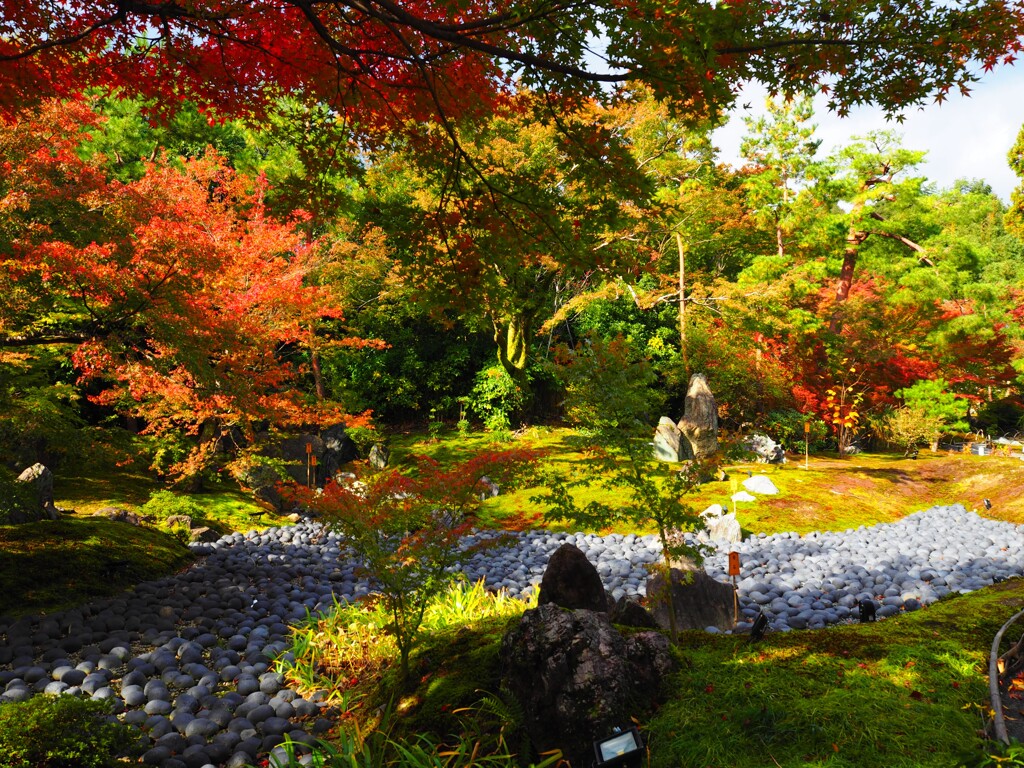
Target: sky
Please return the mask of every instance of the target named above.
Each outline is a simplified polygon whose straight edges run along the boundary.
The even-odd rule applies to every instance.
[[[918,173],[940,188],[950,187],[958,178],[981,179],[990,184],[996,194],[1006,202],[1020,181],[1008,167],[1006,157],[1024,123],[1024,65],[1017,67],[1003,67],[985,76],[974,86],[971,97],[951,96],[945,103],[907,110],[905,123],[886,122],[884,114],[876,108],[855,108],[847,118],[840,118],[827,110],[825,97],[815,99],[815,122],[818,126],[817,137],[823,141],[818,155],[824,157],[853,138],[873,130],[892,129],[902,134],[905,148],[928,151]],[[746,88],[737,100],[738,105],[751,104],[747,111],[738,106],[728,124],[715,133],[715,142],[720,150],[719,160],[738,167],[744,163],[739,153],[740,140],[745,131],[742,115],[755,117],[764,112],[765,91],[755,86]]]

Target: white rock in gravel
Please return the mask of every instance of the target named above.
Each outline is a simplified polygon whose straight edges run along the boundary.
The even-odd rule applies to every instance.
[[[751,502],[756,501],[756,497],[753,496],[745,491],[739,491],[731,496],[731,500],[735,502]]]

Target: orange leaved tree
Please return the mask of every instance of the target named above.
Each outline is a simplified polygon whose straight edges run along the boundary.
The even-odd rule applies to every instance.
[[[263,182],[234,173],[214,153],[188,162],[161,158],[148,165],[141,179],[125,183],[107,178],[96,159],[84,161],[77,152],[84,133],[98,119],[85,104],[48,102],[40,110],[0,121],[0,293],[7,298],[0,307],[0,350],[66,349],[93,400],[139,420],[155,435],[191,435],[190,447],[172,467],[177,475],[193,475],[211,454],[217,430],[229,425],[248,430],[257,418],[282,423],[311,423],[341,415],[304,397],[294,385],[301,370],[288,353],[309,346],[318,320],[342,315],[331,294],[308,278],[321,265],[321,249],[302,235],[296,221],[280,221],[268,215],[263,205]]]

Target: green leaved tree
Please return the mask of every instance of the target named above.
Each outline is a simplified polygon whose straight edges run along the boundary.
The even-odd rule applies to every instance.
[[[646,360],[631,355],[622,338],[609,342],[593,339],[571,351],[563,350],[561,373],[567,390],[569,416],[581,426],[579,445],[587,459],[574,465],[572,476],[556,470],[546,476],[546,490],[532,499],[549,507],[545,517],[556,522],[567,522],[586,530],[599,530],[613,525],[630,526],[634,531],[655,530],[661,542],[666,583],[671,583],[668,572],[672,561],[683,558],[700,561],[700,549],[687,543],[682,534],[703,529],[703,522],[694,508],[685,499],[699,487],[699,466],[691,461],[666,473],[664,464],[655,459],[649,441],[658,399],[652,388],[655,377]],[[606,492],[615,502],[593,499],[581,504],[575,492],[593,486]],[[671,637],[675,642],[677,625],[672,599],[667,601]]]

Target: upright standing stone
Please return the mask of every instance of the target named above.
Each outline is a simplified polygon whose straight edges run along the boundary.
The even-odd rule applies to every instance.
[[[689,444],[674,421],[667,417],[661,417],[654,438],[653,444],[655,458],[662,461],[679,462],[693,458],[690,449]]]
[[[552,603],[567,609],[583,609],[604,612],[608,609],[607,597],[601,580],[596,568],[579,548],[565,542],[551,556],[542,578],[538,601],[539,606]]]
[[[369,463],[376,469],[381,470],[385,469],[388,465],[390,457],[390,450],[382,443],[378,442],[373,445],[368,456]]]
[[[689,443],[695,460],[703,460],[718,452],[717,429],[717,406],[704,374],[694,374],[690,380],[684,408],[684,416],[678,423],[678,427]]]
[[[31,512],[23,519],[16,516],[9,522],[13,524],[38,519],[48,519],[55,520],[59,517],[54,503],[53,490],[53,476],[51,471],[41,463],[36,463],[23,471],[17,478],[18,482],[23,483],[32,488],[34,498]]]
[[[663,571],[658,570],[649,578],[646,587],[649,609],[660,626],[665,629],[669,628],[668,600],[674,601],[677,630],[702,629],[714,626],[724,631],[734,626],[733,587],[716,580],[701,569],[686,572],[671,568],[671,592]]]

